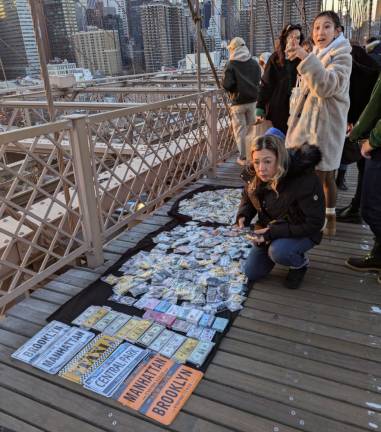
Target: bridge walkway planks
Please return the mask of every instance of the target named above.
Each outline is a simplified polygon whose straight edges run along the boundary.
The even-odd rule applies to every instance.
[[[98,269],[73,268],[51,281],[9,310],[8,317],[0,323],[0,425],[15,432],[140,431],[158,432],[162,430],[216,432],[283,432],[300,431],[323,432],[356,432],[381,429],[381,314],[373,312],[381,309],[381,286],[377,284],[375,275],[354,273],[343,266],[346,257],[365,253],[373,239],[367,226],[340,224],[335,239],[326,239],[311,252],[311,266],[302,288],[295,292],[284,289],[281,282],[286,270],[279,268],[251,291],[244,308],[227,335],[201,383],[173,424],[165,428],[110,400],[99,396],[65,380],[41,372],[10,358],[10,354],[44,325],[47,316],[97,278],[127,250],[146,235],[171,220],[166,213],[171,205],[170,201],[147,219],[104,246],[106,263]],[[218,167],[217,180],[203,179],[188,187],[183,194],[203,184],[240,185],[239,169],[231,159]],[[355,186],[356,174],[353,169],[348,175],[349,192],[340,194],[338,207],[348,203]]]

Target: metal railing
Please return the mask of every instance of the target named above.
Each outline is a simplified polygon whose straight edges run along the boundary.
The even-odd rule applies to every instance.
[[[217,90],[172,99],[151,104],[90,115],[71,115],[65,120],[40,126],[35,126],[0,134],[0,312],[5,306],[55,272],[85,254],[90,268],[103,263],[103,243],[114,236],[119,230],[135,219],[144,217],[180,188],[203,175],[213,175],[217,162],[229,156],[235,148],[222,92]],[[24,157],[16,163],[8,164],[4,162],[6,153],[17,148]],[[37,151],[42,142],[50,144],[50,150],[42,155]]]

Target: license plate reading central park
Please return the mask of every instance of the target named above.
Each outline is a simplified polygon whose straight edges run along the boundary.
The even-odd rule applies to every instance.
[[[107,360],[89,375],[84,381],[84,387],[97,393],[110,398],[120,385],[130,374],[136,367],[150,352],[129,343],[123,343],[109,356]]]

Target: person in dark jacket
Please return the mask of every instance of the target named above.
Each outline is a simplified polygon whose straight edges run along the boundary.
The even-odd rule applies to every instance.
[[[237,216],[237,223],[240,228],[249,226],[254,216],[258,216],[253,238],[254,243],[245,265],[245,272],[249,280],[254,282],[268,274],[276,263],[290,267],[285,283],[286,288],[295,289],[300,286],[308,267],[308,257],[304,254],[321,241],[325,215],[324,192],[320,181],[315,172],[315,166],[321,161],[321,153],[318,147],[305,144],[298,148],[286,149],[283,140],[274,135],[265,135],[255,139],[251,148],[252,165],[243,172],[242,177],[246,182]]]
[[[257,122],[264,119],[271,120],[273,126],[286,134],[287,130],[287,123],[289,115],[289,102],[292,90],[296,84],[297,76],[297,67],[300,60],[289,61],[286,57],[285,51],[287,46],[292,40],[296,40],[301,45],[304,39],[301,25],[289,25],[283,29],[279,39],[279,43],[276,50],[271,56],[266,66],[259,89],[259,94],[257,103],[256,116]]]
[[[369,226],[375,238],[374,244],[370,253],[363,257],[351,257],[346,261],[346,265],[351,269],[364,272],[371,271],[379,271],[378,282],[381,283],[381,192],[380,188],[381,182],[381,72],[373,90],[370,100],[353,129],[349,138],[353,141],[361,140],[361,153],[366,160],[362,184],[361,214],[364,220]]]
[[[350,101],[350,108],[348,114],[348,133],[350,133],[354,125],[357,121],[369,101],[372,91],[377,80],[380,68],[375,60],[371,58],[361,46],[353,44],[351,53],[353,62],[350,80],[350,87],[349,91]],[[342,222],[357,223],[361,223],[360,207],[361,197],[362,181],[365,164],[365,158],[360,158],[357,162],[358,173],[357,184],[355,195],[350,204],[343,208],[337,210],[337,221]],[[345,158],[346,152],[346,148],[350,145],[349,138],[346,138],[341,166],[338,171],[336,181],[338,188],[342,190],[347,190],[345,182],[345,174],[347,167]]]
[[[377,63],[379,68],[381,68],[381,40],[373,37],[367,40],[366,50],[370,57]]]
[[[231,101],[231,112],[233,131],[239,153],[238,163],[244,164],[246,159],[246,148],[245,143],[248,127],[255,123],[255,111],[258,92],[258,88],[261,75],[261,71],[258,62],[253,59],[243,39],[239,37],[234,37],[228,45],[229,53],[229,60],[225,68],[222,84],[224,88],[228,93]]]

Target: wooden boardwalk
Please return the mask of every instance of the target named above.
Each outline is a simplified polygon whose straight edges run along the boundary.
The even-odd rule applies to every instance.
[[[363,255],[372,243],[370,232],[365,226],[341,224],[333,241],[326,240],[310,254],[311,266],[302,288],[294,292],[282,287],[281,282],[285,269],[275,269],[272,274],[252,290],[244,308],[222,343],[203,380],[169,430],[187,432],[195,431],[204,432],[283,432],[300,431],[323,432],[352,432],[381,429],[381,286],[377,284],[375,275],[358,274],[344,268],[344,259],[350,255]],[[63,379],[43,373],[10,358],[10,354],[44,325],[47,316],[97,278],[127,250],[147,234],[170,220],[165,214],[172,204],[168,203],[148,219],[104,247],[107,263],[96,271],[74,268],[56,278],[11,309],[7,318],[0,322],[0,426],[18,432],[94,432],[103,431],[126,432],[154,432],[166,429],[111,400],[101,397]],[[215,184],[239,185],[237,166],[231,161],[220,166]],[[348,192],[340,195],[339,206],[347,203],[352,195]],[[189,187],[186,191],[212,181],[204,179]],[[353,192],[355,177],[352,173],[349,183]]]

